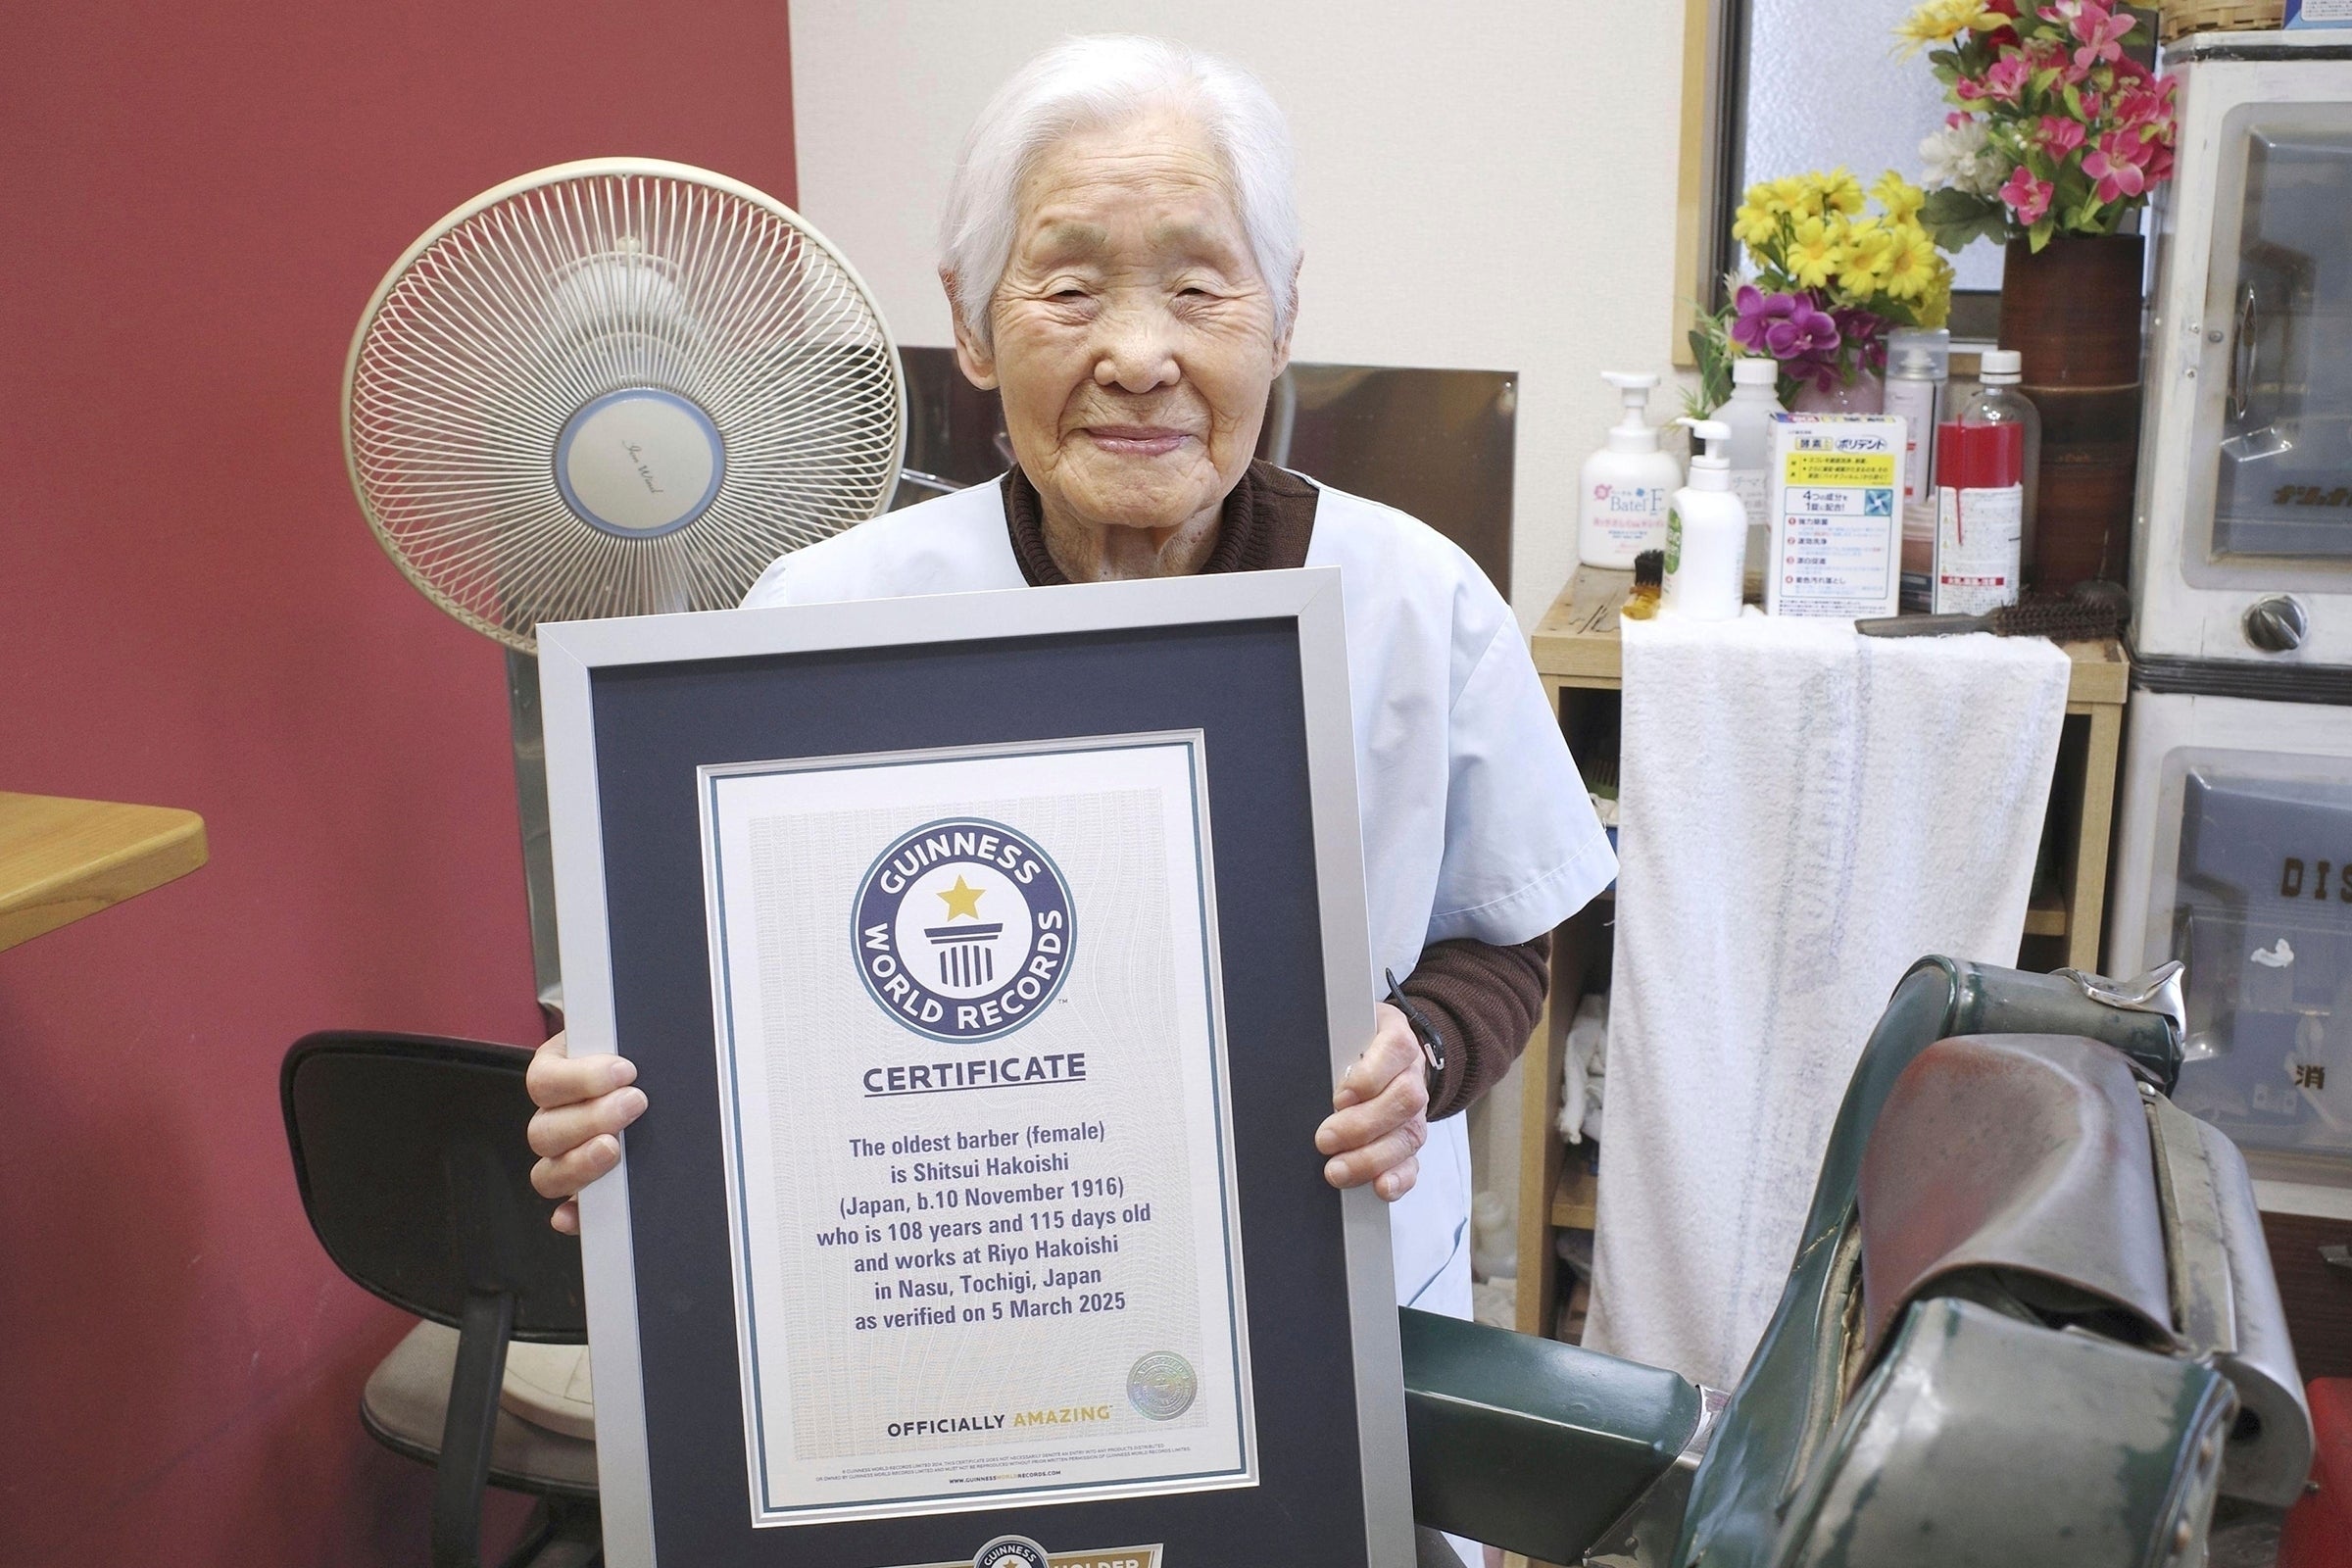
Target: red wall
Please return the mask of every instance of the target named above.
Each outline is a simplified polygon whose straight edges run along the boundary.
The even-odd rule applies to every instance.
[[[437,1031],[527,1043],[537,1038],[499,650],[428,606],[382,556],[358,514],[339,456],[338,388],[351,329],[384,269],[444,211],[512,174],[574,157],[628,152],[704,164],[794,199],[790,75],[783,0],[712,0],[634,7],[592,0],[403,0],[403,4],[90,3],[11,6],[0,125],[0,788],[173,805],[205,815],[214,860],[191,877],[0,955],[0,1563],[416,1564],[424,1559],[426,1472],[374,1447],[355,1417],[360,1383],[406,1322],[342,1278],[318,1250],[297,1205],[274,1090],[280,1054],[302,1032],[331,1026]]]

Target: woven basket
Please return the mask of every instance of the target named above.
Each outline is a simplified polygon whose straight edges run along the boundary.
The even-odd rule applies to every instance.
[[[2162,0],[2160,11],[2162,41],[2168,44],[2180,37],[2197,32],[2271,29],[2281,27],[2284,18],[2284,0]]]

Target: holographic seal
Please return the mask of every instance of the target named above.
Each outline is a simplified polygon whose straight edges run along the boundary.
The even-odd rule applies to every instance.
[[[1161,1421],[1173,1419],[1188,1410],[1198,1394],[1198,1379],[1192,1367],[1181,1355],[1168,1351],[1149,1353],[1136,1362],[1127,1380],[1127,1396],[1132,1406],[1146,1418]]]

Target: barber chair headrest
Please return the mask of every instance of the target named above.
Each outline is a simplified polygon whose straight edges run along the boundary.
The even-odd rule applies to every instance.
[[[2208,1364],[2230,1383],[2239,1409],[2223,1451],[2222,1492],[2282,1505],[2298,1495],[2311,1459],[2310,1427],[2245,1169],[2229,1140],[2174,1106],[2115,1049],[2076,1035],[2005,1034],[1946,1038],[1924,1049],[1897,1079],[1870,1134],[1857,1193],[1864,1365],[1877,1361],[1909,1315],[1930,1299],[1968,1300],[2047,1334],[2070,1331],[2148,1353]]]

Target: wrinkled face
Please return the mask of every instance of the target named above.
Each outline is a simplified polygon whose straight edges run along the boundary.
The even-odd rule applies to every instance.
[[[1271,381],[1286,363],[1288,344],[1276,340],[1274,294],[1251,256],[1222,160],[1201,129],[1181,112],[1152,111],[1117,127],[1072,134],[1047,151],[1022,185],[1012,254],[990,308],[994,344],[982,347],[957,325],[959,359],[975,384],[1000,388],[1014,455],[1054,516],[1097,526],[1172,530],[1220,504],[1252,458]]]

